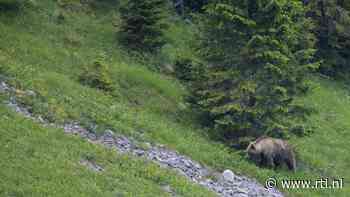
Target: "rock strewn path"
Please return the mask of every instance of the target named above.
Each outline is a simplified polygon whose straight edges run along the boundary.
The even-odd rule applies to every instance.
[[[267,190],[260,184],[256,181],[243,176],[239,176],[235,175],[230,171],[225,171],[222,177],[218,180],[213,180],[206,177],[210,174],[208,169],[195,161],[174,151],[166,149],[162,146],[150,145],[149,143],[149,148],[145,149],[138,147],[134,141],[124,136],[117,136],[112,130],[106,130],[103,135],[98,136],[79,125],[79,123],[75,122],[63,125],[58,125],[51,123],[49,123],[40,117],[35,117],[24,107],[18,105],[14,96],[11,96],[7,105],[24,116],[42,124],[46,126],[58,127],[63,129],[65,133],[70,134],[77,135],[87,140],[92,143],[104,145],[106,147],[114,149],[122,153],[128,153],[138,157],[143,157],[153,161],[164,167],[177,170],[181,174],[185,176],[192,181],[215,192],[218,196],[227,197],[283,197],[283,194],[276,190]],[[0,93],[10,93],[15,91],[15,89],[9,86],[4,82],[0,82]],[[94,164],[89,163],[86,161],[81,161],[82,164],[94,169],[97,171],[102,171],[103,169]],[[27,94],[34,94],[30,90]],[[228,176],[224,174],[228,172]]]

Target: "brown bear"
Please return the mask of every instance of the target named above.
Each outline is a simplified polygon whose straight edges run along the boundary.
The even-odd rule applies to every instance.
[[[269,137],[263,136],[250,143],[247,148],[246,151],[248,155],[249,159],[253,160],[257,165],[261,166],[265,166],[269,167],[274,168],[281,165],[285,163],[290,170],[296,171],[296,162],[295,155],[290,145],[286,141]]]

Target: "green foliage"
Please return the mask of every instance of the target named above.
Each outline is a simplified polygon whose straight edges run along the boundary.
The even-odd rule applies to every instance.
[[[246,3],[239,1],[232,3],[214,3],[209,6],[206,13],[202,18],[202,30],[200,55],[210,64],[206,66],[205,77],[194,86],[194,101],[202,110],[210,115],[210,120],[215,122],[216,128],[229,138],[243,136],[257,136],[265,134],[281,137],[285,137],[290,126],[286,120],[290,117],[294,117],[300,115],[292,113],[293,109],[301,107],[293,103],[294,98],[308,89],[304,81],[308,73],[319,65],[312,62],[314,51],[313,47],[314,39],[310,32],[311,25],[309,20],[305,19],[303,5],[298,1],[272,0],[262,0],[258,1],[250,1]]]
[[[28,2],[30,2],[30,0],[0,0],[0,11],[4,9],[5,10],[17,9],[18,8],[22,5],[23,5]]]
[[[114,90],[113,83],[113,82],[110,76],[110,69],[108,65],[103,59],[99,59],[94,62],[92,66],[89,66],[85,68],[84,72],[80,75],[79,79],[82,84],[95,88],[106,91],[110,92]]]
[[[194,11],[202,11],[204,6],[206,6],[209,2],[211,0],[185,0],[184,3],[185,7],[186,7],[191,10]]]
[[[321,68],[321,72],[328,75],[333,76],[340,76],[347,77],[350,73],[350,68],[348,64],[350,60],[350,49],[349,51],[350,43],[350,6],[348,1],[330,0],[325,1],[323,0],[313,0],[308,3],[309,7],[308,16],[313,19],[316,25],[314,30],[316,35],[318,39],[318,55],[320,59],[324,60],[324,63]]]
[[[82,5],[80,0],[57,0],[57,3],[59,6],[67,9],[75,7],[81,7]]]
[[[192,58],[182,57],[177,57],[175,63],[175,76],[179,79],[184,82],[189,82],[199,80],[199,79],[201,76],[203,70],[202,69],[203,67],[200,61]]]
[[[26,0],[0,0],[0,4],[2,5],[6,5],[17,4],[24,2]]]
[[[203,9],[209,2],[209,0],[172,0],[174,3],[176,9],[179,14],[184,14],[190,12],[201,12],[205,9]]]
[[[161,0],[128,0],[126,4],[122,6],[120,10],[121,18],[121,26],[119,32],[119,36],[120,40],[124,45],[133,50],[144,52],[155,52],[159,50],[166,42],[164,38],[164,30],[168,27],[164,22],[166,6],[165,1]]]

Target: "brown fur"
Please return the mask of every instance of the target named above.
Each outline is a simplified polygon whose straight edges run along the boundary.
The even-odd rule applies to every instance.
[[[274,168],[283,164],[286,164],[289,169],[295,171],[296,169],[296,162],[294,153],[292,149],[286,141],[279,139],[272,138],[263,136],[252,142],[248,145],[247,149],[247,153],[250,159],[254,161],[261,166],[266,166]]]

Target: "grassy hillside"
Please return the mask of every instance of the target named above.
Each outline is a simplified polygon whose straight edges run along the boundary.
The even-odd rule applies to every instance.
[[[350,87],[347,83],[339,82],[335,82],[323,77],[312,79],[312,85],[313,89],[312,93],[305,98],[303,98],[303,102],[307,105],[312,107],[317,111],[308,119],[308,124],[314,128],[314,134],[309,137],[292,139],[292,141],[298,152],[300,159],[303,161],[302,168],[307,174],[314,174],[314,177],[317,176],[333,178],[344,178],[345,182],[345,189],[336,193],[330,193],[329,196],[345,196],[349,193],[350,189],[346,183],[350,176],[349,170],[350,164],[350,156],[348,144],[349,144],[350,137],[348,133],[350,129],[350,124],[349,120],[350,116]]]
[[[186,39],[190,37],[188,29],[182,24],[174,20],[168,35],[172,41],[159,56],[151,60],[135,61],[120,48],[116,40],[116,32],[118,17],[113,6],[106,4],[91,8],[80,5],[59,6],[55,0],[37,1],[35,5],[18,11],[0,13],[0,70],[3,78],[19,89],[36,91],[37,96],[18,96],[23,104],[30,106],[33,113],[42,115],[51,122],[79,121],[87,127],[97,123],[100,131],[109,128],[142,141],[161,143],[202,163],[219,170],[228,169],[256,178],[263,183],[269,177],[311,178],[315,179],[322,176],[350,178],[348,171],[350,157],[346,143],[350,138],[346,133],[350,128],[348,121],[350,108],[348,97],[349,91],[344,85],[317,78],[312,80],[317,88],[306,98],[301,98],[301,102],[314,106],[319,113],[313,114],[308,123],[317,128],[313,136],[292,141],[305,165],[295,175],[283,170],[275,171],[259,168],[247,161],[240,151],[231,150],[219,142],[211,141],[201,127],[196,123],[192,113],[183,100],[186,90],[175,80],[170,77],[164,76],[149,70],[156,64],[172,60],[177,52],[187,50]],[[97,193],[103,196],[113,195],[116,191],[130,194],[161,194],[160,186],[165,182],[170,184],[181,194],[192,196],[207,196],[204,190],[193,186],[180,179],[178,183],[172,175],[145,162],[122,156],[115,158],[109,151],[84,143],[78,139],[64,136],[61,131],[53,129],[45,129],[8,111],[5,106],[0,105],[2,120],[0,126],[2,159],[0,163],[2,176],[0,190],[6,195],[28,196],[28,192],[36,196],[59,196],[93,196]],[[101,56],[105,57],[115,89],[111,94],[82,85],[78,79],[85,66],[90,65]],[[103,174],[95,174],[77,165],[82,156],[91,154],[100,163],[113,173],[113,177]],[[285,191],[292,196],[345,196],[350,190],[348,188],[341,190],[319,190]],[[63,195],[59,190],[65,190],[67,195]],[[124,168],[118,168],[119,161]],[[38,166],[38,162],[43,163],[43,167]],[[138,174],[130,178],[128,174]],[[138,182],[136,188],[133,182]],[[13,148],[6,148],[7,144]]]
[[[171,196],[171,194],[166,192],[163,187],[169,185],[173,191],[182,196],[206,196],[212,194],[204,189],[191,184],[183,177],[176,176],[174,172],[167,171],[149,162],[132,158],[125,155],[118,155],[113,151],[109,151],[100,147],[92,145],[76,137],[70,137],[65,135],[62,130],[54,129],[44,128],[7,110],[2,104],[0,110],[1,119],[0,122],[0,140],[1,148],[0,155],[2,159],[0,175],[2,177],[0,183],[0,196],[89,196],[162,196]],[[84,160],[88,160],[97,164],[104,168],[104,172],[95,172],[79,163]]]

